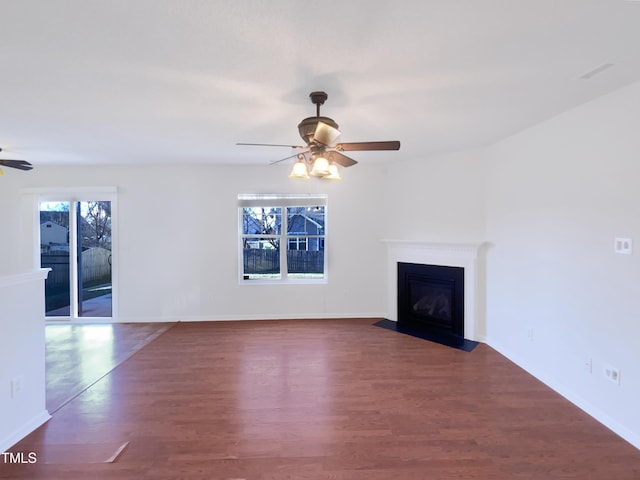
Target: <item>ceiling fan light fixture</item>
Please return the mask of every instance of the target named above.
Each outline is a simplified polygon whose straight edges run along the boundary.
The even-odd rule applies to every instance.
[[[299,160],[295,162],[295,163],[289,176],[289,178],[300,179],[309,179],[309,175],[307,169],[307,164],[303,161]]]
[[[329,174],[322,177],[322,179],[327,180],[341,180],[340,174],[338,166],[334,163],[329,164]]]
[[[319,156],[315,158],[310,175],[318,177],[324,177],[330,174],[330,167],[329,162],[324,156]]]

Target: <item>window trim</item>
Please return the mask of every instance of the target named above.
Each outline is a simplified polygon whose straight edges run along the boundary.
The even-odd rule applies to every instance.
[[[239,194],[237,207],[238,213],[238,284],[243,285],[266,285],[289,284],[328,284],[328,258],[326,246],[327,228],[327,210],[328,198],[326,194]],[[280,234],[274,236],[280,240],[280,278],[270,279],[244,279],[243,247],[243,208],[250,207],[266,207],[264,206],[282,208],[282,226]],[[300,278],[290,277],[288,272],[286,259],[288,248],[287,220],[286,207],[302,207],[305,206],[325,206],[325,226],[323,235],[294,235],[292,236],[323,237],[324,253],[323,278]]]

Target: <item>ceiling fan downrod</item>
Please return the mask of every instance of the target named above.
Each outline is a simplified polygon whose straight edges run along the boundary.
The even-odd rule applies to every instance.
[[[309,95],[313,104],[317,105],[316,106],[317,117],[320,117],[320,106],[324,104],[328,97],[327,93],[320,91],[315,91],[317,92],[313,92]]]

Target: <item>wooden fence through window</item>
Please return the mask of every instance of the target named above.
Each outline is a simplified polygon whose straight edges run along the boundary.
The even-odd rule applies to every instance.
[[[243,249],[244,269],[244,274],[269,274],[280,273],[280,254],[278,249]],[[288,273],[307,273],[322,274],[324,271],[324,251],[287,250],[287,257]]]

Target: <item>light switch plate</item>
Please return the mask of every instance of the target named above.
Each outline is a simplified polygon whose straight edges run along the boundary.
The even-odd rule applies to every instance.
[[[626,254],[628,255],[632,254],[632,239],[619,237],[615,239],[615,253],[622,254]]]

